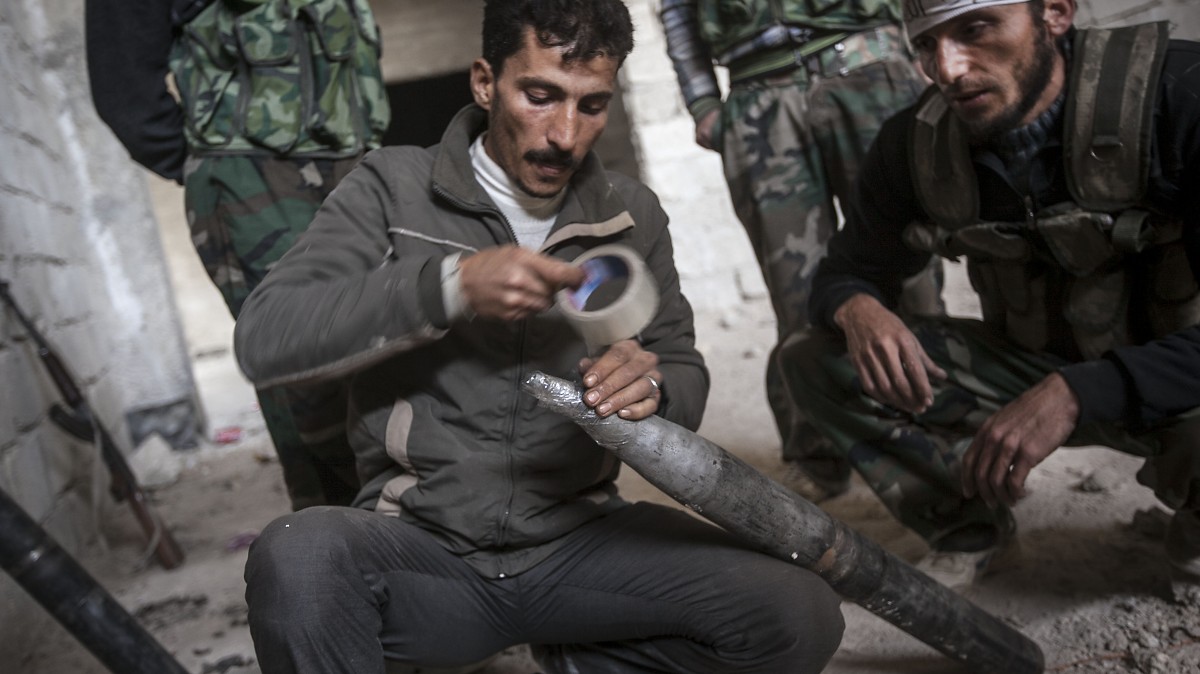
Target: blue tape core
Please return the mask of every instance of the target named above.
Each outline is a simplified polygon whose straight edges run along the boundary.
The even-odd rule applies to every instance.
[[[567,291],[566,295],[572,307],[576,310],[580,311],[584,310],[591,295],[600,287],[611,280],[629,277],[629,268],[621,258],[614,256],[600,256],[586,260],[579,266],[585,273],[585,281],[576,289]]]

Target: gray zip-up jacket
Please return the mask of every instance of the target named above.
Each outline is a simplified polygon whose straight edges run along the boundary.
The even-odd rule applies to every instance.
[[[448,325],[441,295],[440,261],[451,254],[516,242],[509,225],[474,177],[467,148],[486,126],[486,112],[471,105],[455,116],[438,147],[388,147],[371,153],[332,193],[310,226],[246,302],[234,332],[237,355],[244,372],[257,385],[293,384],[352,375],[350,436],[364,488],[356,504],[401,517],[425,529],[484,575],[496,577],[523,572],[552,552],[556,538],[624,504],[613,485],[619,463],[568,420],[538,407],[518,386],[534,370],[578,380],[577,366],[587,349],[556,309],[523,321],[508,323],[477,318]],[[605,172],[593,153],[574,177],[557,221],[540,252],[568,261],[600,244],[620,242],[642,254],[662,294],[658,314],[640,336],[643,347],[659,356],[664,395],[659,415],[693,429],[699,425],[707,395],[709,377],[695,345],[691,307],[680,292],[666,217],[652,191],[626,176]]]

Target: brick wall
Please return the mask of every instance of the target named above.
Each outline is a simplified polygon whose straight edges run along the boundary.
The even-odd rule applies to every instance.
[[[72,370],[96,411],[118,438],[130,440],[130,418],[144,419],[139,410],[163,407],[192,410],[191,376],[155,225],[148,207],[144,179],[93,113],[84,72],[82,28],[83,0],[9,0],[0,13],[0,163],[0,276],[12,282],[11,292]],[[75,551],[94,534],[93,484],[107,485],[107,474],[95,475],[94,448],[71,441],[48,421],[48,407],[59,398],[22,329],[7,312],[0,312],[0,485],[68,551]],[[19,663],[25,637],[43,629],[51,619],[7,576],[0,576],[0,662]],[[94,500],[103,508],[114,508],[104,489]]]

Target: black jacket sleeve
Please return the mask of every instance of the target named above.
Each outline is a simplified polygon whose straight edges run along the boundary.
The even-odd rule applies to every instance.
[[[850,199],[842,205],[845,221],[844,227],[832,236],[826,258],[821,263],[814,279],[809,309],[811,323],[834,329],[833,314],[851,296],[861,293],[872,295],[890,308],[895,308],[905,279],[920,271],[929,262],[930,254],[913,250],[903,243],[902,234],[909,223],[924,217],[912,186],[909,167],[906,131],[912,116],[911,108],[892,117],[885,123],[864,160]]]
[[[700,38],[696,4],[695,0],[664,0],[660,16],[664,27],[668,55],[673,64],[685,103],[690,113],[698,121],[710,111],[721,106],[721,96],[708,45]]]
[[[174,37],[173,4],[170,0],[155,0],[151,2],[132,2],[128,0],[86,0],[85,18],[87,66],[93,100],[99,116],[111,129],[135,161],[161,176],[181,183],[186,151],[182,110],[168,90],[166,82],[171,45]]]

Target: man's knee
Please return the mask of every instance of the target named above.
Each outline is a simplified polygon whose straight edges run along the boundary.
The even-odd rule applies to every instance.
[[[791,333],[780,345],[776,357],[776,364],[782,374],[786,386],[792,398],[798,403],[812,393],[826,389],[837,379],[830,377],[830,368],[837,367],[842,360],[847,368],[850,364],[844,359],[845,351],[844,341],[838,336],[826,329],[816,326]]]
[[[820,672],[832,657],[841,642],[845,626],[838,595],[815,574],[804,572],[787,585],[788,592],[779,592],[772,611],[775,615],[774,624],[778,626],[777,633],[773,636],[777,647],[799,666],[793,671],[801,672],[805,671]]]
[[[322,506],[316,506],[276,518],[265,528],[250,547],[245,570],[248,599],[256,588],[282,582],[295,587],[309,587],[307,580],[326,578],[331,574],[344,573],[352,556],[345,542],[347,513],[350,509]]]
[[[740,606],[739,612],[746,623],[734,626],[737,634],[732,641],[726,641],[718,647],[733,665],[752,668],[756,671],[785,671],[790,673],[821,672],[838,647],[844,631],[844,621],[840,608],[840,599],[827,583],[810,571],[775,560],[743,569],[754,571],[746,576],[746,583],[734,589],[739,583],[730,583],[733,594],[739,598]]]

